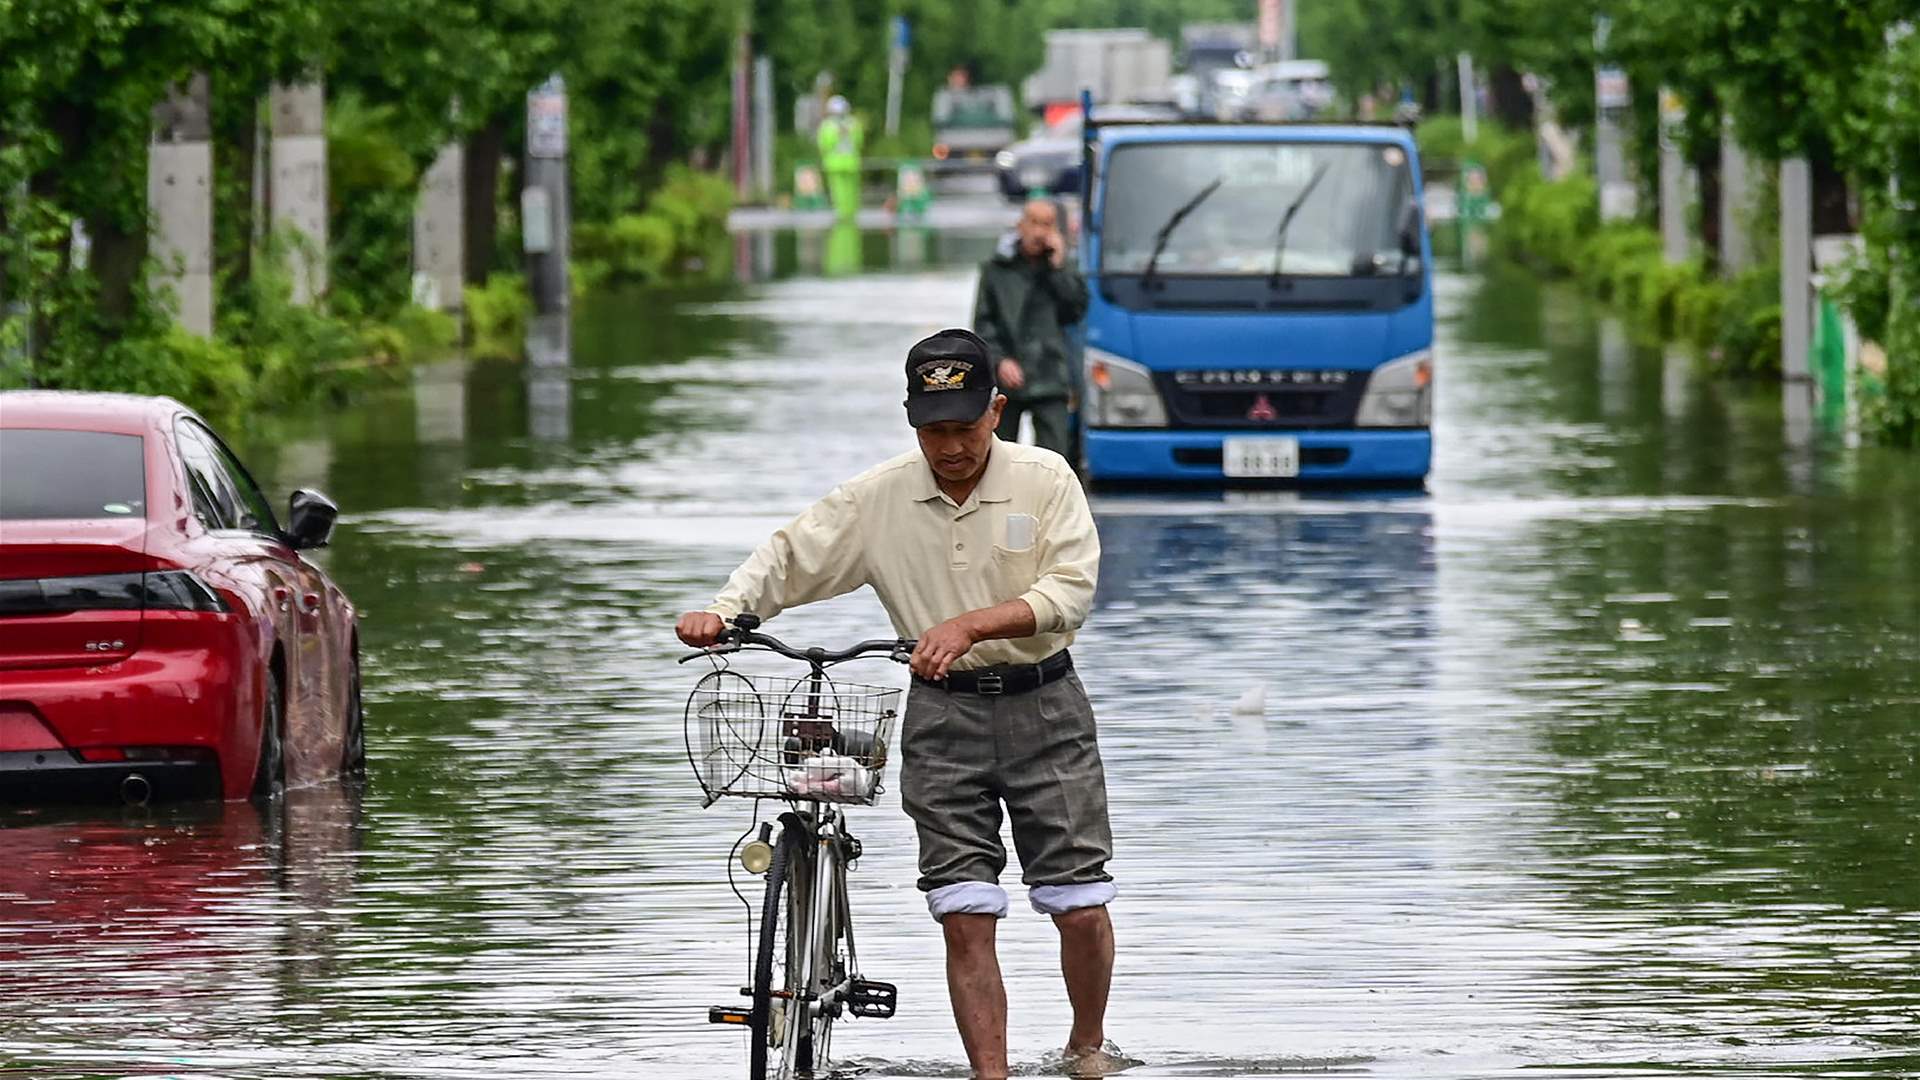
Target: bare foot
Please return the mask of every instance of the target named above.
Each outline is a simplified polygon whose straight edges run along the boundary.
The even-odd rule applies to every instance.
[[[1067,1048],[1062,1053],[1063,1070],[1067,1076],[1080,1080],[1084,1078],[1099,1078],[1118,1073],[1141,1063],[1137,1060],[1126,1057],[1110,1039],[1103,1046],[1091,1048]]]

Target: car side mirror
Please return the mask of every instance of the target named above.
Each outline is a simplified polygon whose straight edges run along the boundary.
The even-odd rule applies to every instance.
[[[326,546],[329,542],[338,516],[338,506],[322,493],[309,489],[299,489],[289,497],[289,519],[286,536],[290,546],[297,550],[310,550]]]

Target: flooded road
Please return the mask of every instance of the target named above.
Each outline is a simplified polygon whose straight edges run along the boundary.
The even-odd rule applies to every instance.
[[[1698,380],[1685,361],[1639,347],[1572,295],[1502,271],[1442,276],[1438,461],[1429,494],[1403,497],[1268,494],[1097,498],[1105,555],[1095,614],[1074,651],[1100,718],[1116,834],[1120,957],[1108,1030],[1148,1076],[1250,1076],[1328,1070],[1383,1076],[1847,1076],[1920,1074],[1920,462],[1788,431],[1774,392]],[[972,269],[991,237],[750,238],[769,280],[697,294],[605,296],[580,312],[572,372],[528,383],[517,368],[448,366],[253,453],[267,487],[324,486],[347,512],[327,565],[364,610],[371,776],[364,792],[330,785],[291,792],[282,806],[28,819],[0,832],[0,1063],[47,1075],[731,1077],[745,1074],[742,1038],[704,1020],[746,980],[745,910],[727,886],[727,852],[753,811],[732,800],[703,811],[682,749],[681,708],[695,673],[674,665],[673,615],[705,601],[755,541],[837,481],[911,445],[899,408],[900,355],[923,332],[967,318]],[[914,838],[893,791],[854,820],[867,852],[852,880],[863,967],[901,986],[901,1015],[836,1031],[835,1050],[876,1077],[965,1074],[947,1008],[938,934],[914,888]],[[1052,932],[1017,889],[1001,937],[1016,1062],[1040,1062],[1068,1027]],[[864,592],[775,623],[787,640],[831,645],[886,632],[877,603]]]

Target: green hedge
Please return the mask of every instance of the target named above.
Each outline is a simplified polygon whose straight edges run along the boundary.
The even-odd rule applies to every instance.
[[[1502,212],[1493,232],[1496,248],[1505,255],[1577,281],[1650,332],[1692,344],[1721,374],[1778,376],[1780,369],[1780,318],[1778,266],[1757,267],[1728,280],[1719,278],[1701,259],[1673,265],[1665,260],[1658,231],[1636,222],[1600,223],[1596,182],[1584,173],[1549,183],[1531,164],[1513,169],[1506,183],[1494,184]],[[1496,146],[1492,159],[1512,162]]]
[[[574,276],[578,287],[591,288],[608,281],[643,282],[708,277],[725,271],[728,216],[732,207],[732,185],[722,176],[676,166],[640,213],[621,215],[610,222],[576,224],[573,235]]]

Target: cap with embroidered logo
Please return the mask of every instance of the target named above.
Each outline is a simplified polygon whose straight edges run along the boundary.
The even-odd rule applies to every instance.
[[[905,404],[910,425],[916,428],[939,422],[977,420],[986,412],[995,397],[996,385],[991,348],[977,335],[965,329],[945,329],[920,341],[911,348],[906,359],[907,393]]]

